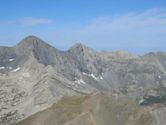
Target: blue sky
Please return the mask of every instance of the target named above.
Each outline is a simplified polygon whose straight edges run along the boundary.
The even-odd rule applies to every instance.
[[[100,51],[103,50],[111,51],[120,50],[126,50],[132,52],[141,54],[152,51],[166,51],[166,0],[46,0],[0,0],[0,46],[12,46],[16,44],[20,41],[25,37],[29,35],[35,35],[59,49],[65,50],[67,49],[77,42],[81,42],[84,44]]]

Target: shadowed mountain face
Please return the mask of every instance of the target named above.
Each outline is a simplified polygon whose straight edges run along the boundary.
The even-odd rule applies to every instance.
[[[162,125],[166,122],[164,116],[166,109],[165,110],[166,82],[166,52],[149,53],[143,56],[134,55],[124,51],[110,52],[98,52],[86,46],[79,43],[70,48],[68,51],[61,51],[44,42],[44,41],[34,36],[29,36],[22,40],[20,43],[13,47],[0,47],[0,125],[10,125],[10,124],[21,120],[30,116],[35,113],[50,107],[53,104],[59,101],[63,96],[80,96],[89,94],[96,91],[115,94],[126,96],[136,103],[142,106],[146,106],[148,110],[155,109],[151,111],[156,120],[156,125]],[[69,123],[65,125],[70,125],[73,123]]]

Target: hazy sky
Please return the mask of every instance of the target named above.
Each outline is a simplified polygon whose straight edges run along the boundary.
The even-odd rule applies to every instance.
[[[59,49],[65,50],[72,46],[75,42],[81,42],[95,49],[100,50],[105,50],[109,51],[118,50],[126,50],[132,52],[139,53],[143,53],[151,51],[166,51],[166,0],[0,0],[0,45],[6,46],[12,46],[16,44],[20,41],[25,37],[29,35],[35,35]]]

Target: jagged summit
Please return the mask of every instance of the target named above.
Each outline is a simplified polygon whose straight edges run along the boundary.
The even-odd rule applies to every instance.
[[[41,46],[43,44],[47,46],[52,46],[50,45],[39,38],[35,36],[31,35],[26,37],[22,40],[22,41],[17,44],[18,47],[24,47],[35,46],[40,44]]]
[[[22,40],[20,40],[22,41],[17,44],[19,45],[25,43],[25,42],[30,44],[31,43],[34,41],[43,41],[41,40],[37,37],[32,35],[30,35],[26,37]]]
[[[26,39],[30,39],[28,38],[35,39],[40,39],[38,37],[33,35],[30,35],[25,38]]]
[[[82,43],[79,42],[79,43],[74,44],[69,50],[69,51],[81,53],[95,53],[96,51],[94,49],[87,46]]]
[[[77,50],[75,49],[79,50],[83,50],[82,51],[85,49],[87,49],[90,48],[80,42],[75,44],[69,49],[69,51],[72,50]]]
[[[48,50],[53,51],[51,50],[55,51],[56,49],[50,45],[39,38],[35,36],[31,35],[29,36],[28,36],[25,38],[15,46],[15,48],[17,52],[21,52],[22,54],[32,52],[32,51],[37,52],[37,53],[41,51],[46,51]]]
[[[21,42],[17,44],[14,48],[16,52],[19,57],[23,58],[23,60],[27,60],[27,59],[31,60],[34,58],[39,62],[45,65],[49,64],[54,62],[55,55],[59,53],[59,50],[58,50],[52,46],[48,44],[39,38],[35,36],[31,35],[29,36],[28,36],[21,41]],[[28,58],[26,59],[24,58]]]
[[[79,42],[75,44],[70,48],[87,48],[87,46],[80,42]]]

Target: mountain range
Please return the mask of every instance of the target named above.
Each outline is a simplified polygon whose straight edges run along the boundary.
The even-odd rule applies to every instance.
[[[141,56],[122,51],[109,52],[103,51],[99,52],[80,43],[77,43],[66,51],[59,50],[48,44],[35,36],[28,36],[15,46],[11,47],[0,47],[0,125],[79,125],[144,125],[164,125],[166,122],[166,102],[166,52],[151,52]]]

